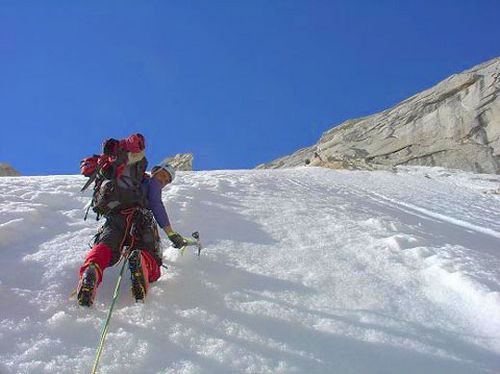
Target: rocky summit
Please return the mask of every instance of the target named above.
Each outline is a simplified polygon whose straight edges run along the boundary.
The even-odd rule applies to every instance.
[[[193,169],[193,158],[194,160],[193,154],[187,153],[185,154],[177,154],[177,155],[173,157],[168,157],[162,161],[167,162],[173,166],[176,170],[181,171],[192,171]]]
[[[13,168],[8,164],[2,163],[0,163],[0,177],[5,176],[20,176],[20,174]]]
[[[429,89],[413,96],[385,111],[362,118],[349,120],[324,133],[316,144],[267,164],[258,165],[258,168],[282,168],[303,165],[308,161],[320,157],[325,164],[337,165],[341,168],[346,165],[358,165],[362,168],[373,169],[403,165],[439,166],[481,173],[500,173],[500,57],[458,74],[453,75]]]

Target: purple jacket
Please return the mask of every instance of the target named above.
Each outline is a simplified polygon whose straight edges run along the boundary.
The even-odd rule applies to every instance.
[[[152,177],[144,181],[146,187],[149,206],[153,214],[155,219],[160,227],[163,228],[170,225],[169,218],[164,205],[162,201],[162,185],[160,181],[154,177]]]

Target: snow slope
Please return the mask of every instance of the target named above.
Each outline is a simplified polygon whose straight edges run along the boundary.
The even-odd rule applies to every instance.
[[[145,304],[133,304],[126,279],[113,317],[99,372],[106,373],[489,373],[500,372],[500,196],[483,193],[500,187],[500,176],[452,172],[444,169],[406,168],[397,173],[338,171],[310,168],[287,170],[184,172],[163,195],[175,228],[185,234],[199,229],[206,248],[199,259],[189,250],[183,257],[164,240],[164,259],[169,268],[151,289]],[[99,223],[92,219],[83,222],[83,208],[90,194],[78,192],[85,178],[74,176],[0,178],[0,373],[89,373],[102,324],[110,304],[119,268],[107,269],[93,309],[80,308],[69,296],[77,281],[77,272]]]

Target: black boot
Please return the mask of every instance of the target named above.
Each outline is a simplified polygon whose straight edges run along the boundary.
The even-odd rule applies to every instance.
[[[96,291],[97,281],[97,271],[95,263],[91,263],[84,272],[80,280],[78,287],[77,293],[77,297],[79,305],[88,307],[92,306]]]
[[[131,276],[131,290],[132,294],[136,301],[142,300],[145,298],[147,291],[147,286],[145,277],[143,271],[141,261],[141,250],[133,250],[128,259]]]

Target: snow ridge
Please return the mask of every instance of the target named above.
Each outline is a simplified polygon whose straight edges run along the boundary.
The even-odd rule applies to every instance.
[[[438,168],[402,168],[396,173],[301,168],[286,170],[183,172],[163,196],[175,228],[186,235],[199,229],[206,248],[199,260],[191,251],[182,256],[163,241],[165,262],[169,268],[151,289],[145,304],[133,304],[126,281],[115,310],[99,373],[284,373],[299,372],[322,373],[499,373],[500,369],[500,199],[497,195],[482,193],[499,187],[499,176],[470,174]],[[81,220],[90,194],[78,192],[85,179],[78,176],[1,178],[0,182],[0,247],[3,268],[0,274],[0,373],[89,373],[101,327],[111,301],[119,268],[107,269],[93,309],[82,309],[69,297],[76,284],[77,272],[99,223]]]

